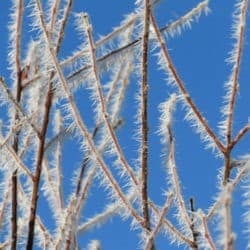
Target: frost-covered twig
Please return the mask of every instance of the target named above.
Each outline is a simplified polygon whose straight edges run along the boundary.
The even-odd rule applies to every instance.
[[[63,39],[64,35],[64,31],[69,17],[70,12],[72,8],[73,2],[75,0],[67,0],[66,5],[64,9],[64,13],[62,19],[61,21],[60,19],[60,25],[57,39],[56,44],[56,48],[55,50],[57,55],[59,53],[60,49]]]
[[[194,246],[194,242],[189,239],[189,237],[187,237],[180,232],[170,221],[165,218],[164,217],[163,223],[165,224],[163,224],[166,229],[166,232],[170,234],[171,234],[170,237],[171,241],[175,241],[176,240],[177,242],[181,242],[188,245],[188,246],[192,247]],[[160,215],[160,211],[153,202],[149,202],[149,204],[153,212],[159,217]]]
[[[0,80],[1,86],[3,90],[6,94],[9,100],[11,101],[15,108],[23,118],[24,122],[28,122],[28,123],[32,128],[38,137],[40,136],[39,132],[35,125],[31,122],[32,117],[27,117],[27,114],[26,116],[25,112],[19,104],[7,86],[3,78],[0,78]]]
[[[234,47],[230,54],[230,58],[227,60],[233,65],[232,73],[229,80],[226,84],[227,91],[228,91],[225,97],[226,105],[223,109],[223,113],[226,117],[225,123],[225,130],[224,135],[226,138],[228,146],[231,142],[232,132],[233,116],[236,98],[239,86],[238,80],[239,76],[240,68],[240,64],[242,55],[244,39],[244,35],[246,23],[246,16],[248,4],[248,0],[238,0],[238,1],[234,15],[235,20],[233,26],[233,36],[236,40]]]
[[[247,170],[245,167],[242,167],[239,171],[236,176],[231,182],[232,187],[232,191],[234,190],[236,186],[237,186],[244,176],[246,174]],[[218,198],[209,210],[206,215],[207,219],[211,219],[214,215],[219,206],[220,206],[222,202],[222,198],[220,195]]]
[[[250,124],[247,124],[246,126],[242,128],[231,142],[230,147],[232,149],[233,149],[235,145],[239,142],[250,129]]]
[[[38,225],[39,229],[43,233],[44,237],[47,241],[47,243],[52,244],[50,245],[54,246],[54,241],[52,236],[42,221],[41,217],[37,214],[36,215],[36,221]],[[21,201],[22,199],[22,205],[23,203],[25,207],[26,209],[26,205],[29,204],[29,197],[27,197],[27,195],[24,190],[20,183],[18,183],[18,190]]]
[[[21,98],[22,86],[21,88],[22,83],[22,79],[23,75],[22,76],[21,61],[21,34],[22,28],[23,6],[23,0],[13,1],[14,9],[15,13],[13,14],[16,20],[14,20],[14,31],[10,31],[14,33],[15,39],[13,39],[14,42],[13,51],[15,58],[15,68],[13,74],[15,75],[14,80],[15,80],[14,84],[15,92],[15,99],[17,103],[20,103]],[[18,196],[17,186],[18,178],[18,169],[14,169],[12,176],[12,191],[11,214],[11,249],[14,250],[16,249],[18,236],[17,233],[18,229],[17,220]],[[17,132],[14,137],[14,141],[12,146],[14,152],[18,153],[18,142],[19,132]],[[19,119],[19,115],[16,110],[13,122],[15,124]]]
[[[59,6],[60,4],[60,0],[55,0],[51,9],[51,15],[49,28],[50,30],[50,38],[52,41],[53,33],[55,28],[56,20],[58,13]]]
[[[148,60],[149,38],[150,12],[151,12],[150,7],[150,0],[145,0],[143,4],[144,12],[143,28],[142,45],[142,52],[141,73],[142,77],[141,82],[141,105],[140,110],[141,118],[141,191],[142,211],[144,219],[144,225],[146,230],[150,232],[150,221],[148,203],[148,87],[149,89],[148,82]],[[152,243],[152,249],[154,248]]]
[[[116,135],[114,131],[111,123],[109,117],[106,107],[105,99],[104,98],[101,87],[98,73],[96,60],[95,51],[95,47],[92,35],[92,29],[90,24],[89,23],[88,18],[85,14],[83,17],[84,25],[86,29],[88,41],[90,48],[91,63],[93,72],[94,82],[95,87],[94,88],[97,93],[98,101],[100,106],[98,112],[101,112],[101,115],[110,137],[110,139],[114,145],[115,150],[118,158],[119,160],[126,170],[131,178],[132,178],[134,182],[136,182],[132,173],[133,171],[127,162],[121,148]]]
[[[10,185],[7,185],[7,189],[6,189],[4,194],[3,195],[3,199],[1,203],[0,214],[0,232],[1,232],[3,224],[4,218],[4,213],[7,211],[5,211],[8,204],[8,201],[10,193]]]
[[[175,157],[175,152],[174,137],[172,131],[172,112],[174,111],[176,99],[176,95],[173,93],[167,101],[161,104],[160,109],[161,114],[160,119],[160,128],[159,132],[162,137],[161,141],[169,147],[169,153],[167,157],[168,164],[167,171],[167,179],[173,189],[175,190],[174,195],[176,199],[176,204],[178,212],[179,223],[186,226],[190,231],[192,223],[189,217],[184,201],[181,191],[180,183],[178,175],[176,168]]]
[[[206,239],[211,249],[212,250],[216,250],[216,247],[214,242],[211,236],[210,231],[207,224],[207,218],[201,210],[199,212],[199,216],[201,217],[202,223],[204,230],[204,236]]]
[[[62,209],[64,206],[62,186],[62,145],[60,141],[58,141],[56,146],[55,157],[55,161],[54,163],[56,171],[56,183],[57,187],[56,187],[58,195],[60,207]],[[63,125],[62,122],[62,118],[60,113],[59,110],[57,110],[54,116],[54,129],[55,133],[57,133],[62,130]]]
[[[226,139],[226,150],[224,153],[225,162],[224,171],[223,184],[226,185],[229,180],[230,176],[230,156],[232,148],[232,134],[233,116],[237,93],[239,85],[238,83],[239,73],[243,47],[246,18],[248,0],[243,0],[238,2],[236,8],[235,19],[236,17],[235,23],[233,28],[234,30],[234,36],[236,39],[236,43],[230,57],[229,61],[233,64],[233,68],[232,73],[228,82],[226,85],[227,89],[227,94],[225,98],[226,102],[226,106],[223,109],[223,114],[226,114],[226,120],[222,123],[221,127],[225,130],[223,135]]]
[[[155,19],[152,13],[151,14],[151,20],[152,24],[157,40],[158,45],[161,49],[161,52],[165,62],[168,71],[170,72],[172,81],[174,81],[178,87],[178,88],[181,93],[183,98],[192,111],[198,124],[196,124],[199,128],[199,130],[205,130],[208,136],[215,144],[221,153],[225,153],[225,148],[219,139],[208,125],[205,119],[200,112],[197,107],[194,103],[186,89],[175,68],[170,57],[169,53],[163,38],[157,24]]]
[[[165,216],[171,205],[173,198],[173,194],[171,193],[167,196],[166,202],[161,211],[158,222],[157,223],[150,233],[147,237],[146,243],[144,248],[145,250],[149,250],[152,249],[153,243],[153,239],[155,238],[159,231],[163,223],[163,220]]]
[[[192,232],[192,234],[194,245],[193,250],[198,250],[198,236],[199,234],[197,230],[196,231],[195,222],[195,211],[194,202],[194,198],[190,198],[190,209],[192,214],[191,217],[191,223],[190,228]]]

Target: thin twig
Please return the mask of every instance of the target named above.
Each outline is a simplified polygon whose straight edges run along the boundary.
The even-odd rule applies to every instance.
[[[129,49],[130,50],[139,45],[142,40],[142,37],[139,37],[131,42],[117,49],[113,50],[105,55],[97,59],[97,62],[100,63],[104,62],[113,56],[118,55],[124,52]],[[170,31],[170,30],[178,28],[179,25],[182,25],[183,18],[181,16],[180,18],[173,22],[164,26],[164,27],[160,28],[160,32],[162,33]],[[86,65],[79,69],[75,72],[68,75],[67,80],[69,81],[73,79],[78,75],[91,68],[91,65]],[[75,55],[74,55],[65,61],[61,62],[60,65],[63,66],[69,61],[77,60],[82,54],[86,53],[85,49],[84,51],[79,52],[79,54]],[[24,83],[23,88],[25,88],[40,78],[40,76],[38,75],[33,78],[35,79],[31,79]],[[197,15],[197,12],[194,12],[192,8],[192,10],[188,12],[183,16],[189,16],[190,18],[193,16]],[[201,10],[207,7],[207,0],[198,5],[201,5]],[[100,42],[100,47],[102,43],[100,39],[99,41],[96,42],[96,47]],[[108,33],[107,38],[109,35]],[[104,39],[105,41],[105,36]]]
[[[20,57],[21,53],[21,34],[22,26],[23,6],[23,2],[24,1],[20,0],[17,2],[17,6],[16,31],[15,48],[16,78],[16,84],[15,82],[16,91],[15,95],[17,103],[20,103],[21,98],[22,84],[22,76],[21,61]],[[16,250],[17,244],[18,235],[17,234],[18,229],[17,220],[18,194],[17,186],[18,184],[18,169],[15,169],[12,175],[12,191],[11,214],[11,250]],[[14,151],[17,153],[18,151],[19,132],[18,131],[15,135],[13,144],[12,146]],[[17,111],[16,111],[14,123],[19,120],[19,116]]]
[[[3,224],[4,218],[4,213],[6,212],[5,210],[8,204],[8,199],[9,199],[11,182],[9,180],[9,184],[8,184],[4,194],[3,195],[3,200],[1,206],[2,204],[0,211],[0,232],[1,232]]]
[[[53,61],[56,71],[57,74],[62,85],[62,87],[65,93],[65,96],[69,102],[71,112],[79,129],[80,130],[82,135],[85,139],[88,145],[89,149],[95,156],[96,160],[102,169],[105,174],[117,195],[122,201],[124,204],[129,210],[133,216],[138,222],[139,224],[143,225],[142,219],[141,218],[135,210],[129,203],[123,193],[118,184],[113,177],[111,173],[102,159],[97,150],[92,139],[89,134],[87,129],[81,118],[78,110],[73,98],[72,94],[70,93],[68,85],[61,69],[58,61],[54,51],[52,47],[49,47],[49,51]],[[40,14],[40,16],[42,27],[47,43],[50,43],[45,23],[42,16]],[[37,5],[41,5],[40,4],[39,0],[36,0]],[[41,8],[39,8],[40,10],[41,12]]]
[[[220,195],[218,198],[212,206],[207,213],[206,218],[211,220],[214,215],[216,211],[221,204],[222,203],[222,199]],[[241,169],[237,175],[234,179],[234,180],[231,181],[232,190],[232,192],[244,176],[246,174],[247,170],[248,169],[244,168],[242,169]]]
[[[57,38],[55,51],[57,55],[59,53],[63,39],[64,35],[64,31],[69,17],[70,12],[72,8],[73,2],[75,0],[67,0],[67,4],[64,10],[64,13],[59,30],[58,38]]]
[[[50,30],[49,28],[50,32],[50,38],[52,41],[53,35],[53,34],[56,22],[56,18],[57,16],[60,3],[60,0],[55,0],[51,10],[51,14],[50,25],[49,24]]]
[[[129,174],[130,177],[133,178],[133,174],[132,173],[133,171],[127,162],[121,148],[116,135],[110,121],[109,120],[109,116],[107,111],[106,106],[105,100],[103,95],[98,74],[96,59],[95,52],[95,47],[92,35],[91,25],[90,27],[89,22],[87,19],[87,16],[84,16],[84,21],[86,24],[87,31],[91,55],[92,64],[92,68],[94,76],[96,87],[96,89],[101,107],[101,112],[103,120],[110,136],[112,140],[119,160],[122,164]],[[135,178],[133,181],[136,182]]]
[[[27,116],[24,111],[20,105],[16,100],[7,86],[3,78],[0,77],[0,82],[2,86],[4,91],[6,92],[7,96],[9,99],[13,104],[15,108],[24,119],[25,122],[29,122],[28,123],[32,128],[39,139],[40,135],[39,132],[35,125],[31,122],[32,117],[27,117]]]
[[[250,124],[247,124],[246,126],[241,129],[233,140],[231,141],[230,148],[233,149],[234,147],[243,137],[250,129]]]
[[[171,170],[172,177],[173,187],[175,191],[175,195],[177,199],[178,203],[178,209],[182,218],[188,226],[189,229],[191,229],[192,225],[192,223],[189,217],[181,191],[181,189],[178,174],[176,169],[175,156],[175,148],[174,137],[172,131],[171,124],[168,124],[168,128],[169,140],[169,144],[170,150],[168,159],[169,163],[169,167]]]
[[[166,202],[161,211],[158,222],[157,223],[154,228],[150,233],[147,239],[146,245],[144,249],[147,250],[153,249],[152,248],[154,243],[153,242],[154,239],[158,233],[163,223],[164,218],[166,214],[170,207],[173,200],[173,195],[174,194],[170,193],[166,200]]]
[[[23,170],[24,173],[31,178],[32,181],[34,177],[33,175],[27,167],[22,161],[15,151],[14,151],[12,147],[11,147],[6,144],[5,145],[5,151],[6,149],[8,153],[9,153],[13,160],[13,162],[15,162],[20,169]],[[0,142],[2,139],[3,138],[0,138]]]
[[[45,109],[43,119],[42,127],[40,132],[41,136],[38,145],[37,154],[37,158],[35,170],[35,177],[32,192],[32,194],[30,212],[29,222],[28,233],[27,245],[27,249],[32,249],[33,245],[34,238],[35,220],[36,213],[37,207],[38,193],[42,168],[42,164],[44,153],[44,149],[46,134],[48,126],[49,120],[50,109],[52,102],[53,95],[51,89],[52,91],[52,83],[50,82],[48,86],[47,91],[45,105]]]
[[[48,126],[49,122],[49,117],[52,104],[53,97],[52,86],[52,80],[55,74],[52,72],[49,78],[49,82],[46,94],[45,101],[45,109],[43,117],[42,127],[40,132],[40,136],[38,146],[38,150],[36,166],[35,175],[35,179],[33,187],[30,211],[29,225],[28,230],[27,249],[32,249],[34,239],[35,219],[37,206],[38,194],[38,190],[39,186],[42,167],[43,156],[45,151],[45,140]],[[49,46],[50,52],[53,51],[54,58],[56,58],[56,54],[58,54],[62,40],[65,27],[73,1],[69,0],[66,10],[66,15],[63,20],[62,24],[59,31],[59,36],[58,40],[56,44],[56,52],[54,52],[54,48],[50,45],[51,43],[49,33],[46,28],[46,25],[44,19],[40,0],[36,0],[36,6],[39,12],[39,20],[45,35],[47,44]]]
[[[231,209],[231,200],[232,192],[231,183],[227,183],[227,184],[225,187],[226,190],[224,191],[226,192],[224,195],[224,201],[223,203],[225,211],[224,213],[225,219],[225,242],[224,249],[227,250],[231,250],[233,249],[234,237],[232,233],[232,228]]]
[[[238,82],[240,67],[240,65],[242,54],[244,40],[245,24],[247,10],[248,0],[243,0],[242,3],[242,7],[240,15],[239,26],[240,24],[240,29],[239,34],[237,38],[237,43],[236,47],[237,49],[235,53],[236,53],[235,65],[234,66],[232,76],[232,87],[231,85],[232,90],[229,101],[228,111],[227,128],[226,136],[228,145],[230,145],[231,142],[232,132],[233,116],[236,98],[236,97],[238,90]]]
[[[231,91],[229,99],[228,109],[227,114],[228,112],[228,116],[226,122],[226,137],[227,145],[225,153],[224,151],[225,164],[224,171],[223,184],[224,186],[229,182],[231,169],[230,166],[230,156],[232,148],[232,135],[233,115],[235,106],[237,91],[238,93],[238,81],[239,75],[240,65],[242,54],[244,38],[245,26],[248,1],[249,0],[243,0],[241,4],[242,8],[240,10],[241,12],[239,21],[237,22],[237,26],[239,26],[239,33],[237,39],[236,49],[235,53],[236,53],[235,63],[234,63],[232,75],[230,80],[232,81],[232,86],[230,86],[230,91]]]
[[[194,217],[195,210],[194,203],[194,199],[192,198],[190,198],[190,206],[192,214],[191,221],[191,223],[190,228],[192,232],[194,245],[193,249],[196,250],[198,250],[198,232],[196,231]]]
[[[141,70],[142,74],[141,93],[141,137],[142,135],[141,142],[141,191],[142,211],[144,219],[144,225],[146,230],[150,232],[150,221],[148,205],[148,87],[148,50],[149,36],[150,14],[150,4],[149,0],[144,0],[144,18],[143,25],[144,31],[143,29],[142,50],[142,66]],[[152,250],[154,247],[152,243]]]
[[[119,213],[119,211],[123,209],[122,205],[118,202],[114,202],[114,204],[110,205],[108,205],[106,209],[102,212],[96,215],[92,218],[88,219],[87,221],[82,224],[78,226],[78,231],[79,233],[83,233],[97,225],[100,225],[101,223],[109,218],[115,214]],[[134,198],[135,198],[137,194],[136,193],[132,193],[128,195],[127,194],[127,199],[132,202]]]
[[[206,238],[211,249],[212,250],[216,250],[216,247],[214,242],[211,236],[207,223],[207,217],[201,212],[200,216],[201,216],[202,223],[204,230],[204,237]]]
[[[56,146],[55,155],[57,175],[57,187],[58,197],[60,205],[60,208],[63,209],[64,205],[62,189],[62,154],[62,146],[60,141],[58,141]],[[59,111],[58,110],[56,114],[55,115],[55,119],[58,121],[54,121],[57,126],[58,126],[57,130],[60,131],[61,131],[63,126],[62,123],[62,119],[61,115]]]
[[[45,237],[46,239],[47,237],[48,243],[50,242],[53,246],[54,245],[54,241],[52,237],[52,236],[44,225],[39,215],[37,213],[36,215],[36,221],[40,229],[43,233]],[[29,201],[24,190],[23,189],[23,188],[19,182],[18,184],[18,191],[20,192],[20,196],[23,202],[27,204],[29,203]]]
[[[155,19],[152,13],[151,14],[151,19],[152,25],[154,30],[160,47],[167,66],[173,77],[183,97],[196,116],[199,121],[209,136],[214,142],[218,149],[223,153],[225,152],[225,148],[218,138],[214,133],[207,123],[203,116],[201,114],[197,107],[194,103],[186,89],[175,68],[173,64],[169,54],[165,43],[157,24]]]

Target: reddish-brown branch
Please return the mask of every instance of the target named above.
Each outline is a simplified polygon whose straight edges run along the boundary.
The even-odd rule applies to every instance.
[[[194,103],[185,87],[176,70],[173,64],[167,49],[166,44],[163,39],[155,19],[152,13],[151,14],[151,19],[152,25],[156,34],[156,35],[158,42],[163,54],[163,56],[166,62],[166,64],[173,77],[176,82],[179,89],[183,97],[196,116],[198,120],[201,124],[209,136],[213,141],[217,147],[220,151],[220,152],[224,153],[226,149],[225,148],[218,138],[214,133],[207,123],[203,116],[201,114],[197,107]]]
[[[233,149],[234,147],[243,137],[250,129],[250,125],[249,124],[247,125],[241,129],[234,139],[231,141],[230,148]]]
[[[225,162],[224,171],[223,185],[226,186],[226,185],[229,181],[230,177],[231,166],[230,161],[231,161],[230,157],[232,149],[232,147],[238,142],[234,140],[232,143],[232,135],[233,117],[235,104],[236,100],[236,96],[238,91],[238,82],[240,67],[240,65],[242,54],[244,38],[245,26],[245,22],[247,10],[247,1],[243,1],[245,2],[242,2],[243,6],[242,10],[241,10],[239,23],[240,27],[239,36],[237,42],[236,56],[236,60],[233,71],[232,76],[232,89],[229,102],[228,111],[227,125],[226,136],[227,143],[226,150],[224,153]],[[230,213],[229,208],[230,210],[230,204],[224,208],[227,210],[227,214]],[[239,136],[243,136],[244,133],[241,135]],[[228,247],[230,247],[229,244]]]
[[[50,38],[52,41],[53,36],[53,32],[55,27],[57,15],[60,2],[60,0],[55,0],[51,11],[52,11],[51,15],[50,28],[49,33],[50,31]]]
[[[49,233],[47,229],[44,225],[40,217],[36,213],[36,220],[38,224],[40,229],[43,233],[48,242],[46,243],[50,244],[49,243],[53,245],[54,245],[54,241],[51,234]],[[18,185],[18,190],[20,194],[20,198],[25,201],[24,202],[24,203],[28,203],[28,199],[24,190],[23,189],[23,188],[19,182]]]
[[[230,148],[229,148],[227,153],[225,153],[224,160],[224,170],[223,185],[225,186],[229,181],[230,177],[231,165],[231,161],[230,156],[231,152]]]
[[[2,202],[0,210],[0,233],[2,230],[3,223],[4,217],[4,215],[6,211],[6,208],[8,204],[8,200],[10,195],[10,190],[11,182],[9,181],[8,185],[6,187],[5,192],[2,197]]]
[[[164,218],[166,214],[170,207],[173,200],[173,195],[171,192],[167,198],[166,202],[160,213],[158,222],[152,230],[148,237],[145,248],[143,249],[147,250],[151,250],[153,246],[154,239],[158,233],[164,221]]]
[[[227,123],[227,132],[226,137],[227,135],[227,142],[229,146],[231,142],[232,132],[233,116],[236,98],[236,97],[238,90],[238,82],[240,67],[241,58],[242,54],[244,38],[245,26],[245,21],[247,10],[247,2],[246,0],[243,4],[242,12],[240,14],[240,22],[241,22],[239,35],[237,47],[236,56],[236,62],[234,66],[233,74],[232,79],[232,91],[229,102],[228,118]]]
[[[192,198],[190,198],[190,209],[192,213],[191,222],[190,228],[192,232],[193,239],[194,245],[192,248],[194,250],[198,250],[198,232],[196,231],[194,219],[195,208],[194,205],[194,199]]]
[[[44,152],[44,147],[46,135],[47,130],[49,122],[49,115],[53,97],[52,86],[52,82],[50,81],[47,92],[45,104],[45,108],[42,126],[40,134],[41,134],[41,139],[39,140],[37,158],[34,182],[32,193],[30,212],[29,220],[28,235],[27,245],[27,249],[32,249],[33,246],[34,236],[35,220],[37,207],[38,193],[42,168],[42,164]]]
[[[22,81],[22,74],[20,57],[21,43],[21,35],[23,8],[23,1],[19,0],[17,5],[17,9],[16,32],[16,40],[15,49],[16,55],[15,53],[16,73],[16,94],[16,100],[19,104],[21,99]],[[18,171],[19,170],[15,169],[12,175],[12,190],[11,213],[11,250],[15,250],[17,246],[17,237],[18,237],[17,233],[18,227],[17,222],[17,218],[18,196]],[[13,145],[13,149],[17,154],[18,150],[18,142],[19,132],[17,132],[14,139]],[[15,119],[14,123],[15,122],[19,120],[19,116],[17,111],[16,110]]]
[[[215,243],[214,243],[212,238],[207,224],[207,219],[206,217],[202,212],[201,217],[201,218],[204,230],[204,236],[207,240],[210,246],[211,250],[216,250],[216,248]]]
[[[144,225],[146,230],[150,232],[150,221],[148,205],[148,50],[149,36],[150,14],[150,5],[149,0],[144,0],[144,29],[142,43],[142,72],[141,95],[141,134],[142,138],[141,153],[141,189],[142,211],[144,219]]]

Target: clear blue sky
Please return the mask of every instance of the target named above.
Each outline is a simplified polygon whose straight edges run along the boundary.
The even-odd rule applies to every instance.
[[[229,0],[210,0],[210,7],[211,11],[208,16],[202,15],[198,22],[194,22],[191,30],[184,30],[181,34],[167,40],[172,58],[181,77],[185,83],[193,99],[215,131],[220,120],[220,109],[223,101],[222,97],[225,92],[224,85],[230,74],[230,66],[224,63],[233,44],[231,36],[232,15],[235,1]],[[184,111],[179,104],[174,119],[174,132],[176,139],[176,156],[178,169],[183,189],[184,197],[187,202],[190,197],[195,197],[196,208],[206,209],[211,205],[216,192],[217,174],[223,162],[212,154],[210,150],[205,150],[204,145],[188,123],[184,121]],[[158,125],[158,104],[166,99],[173,90],[166,85],[163,72],[157,70],[156,57],[150,57],[150,66],[149,80],[150,85],[149,102],[150,120],[149,129],[150,136],[149,163],[149,185],[150,195],[159,205],[163,205],[164,201],[163,190],[166,189],[165,176],[161,154],[161,146],[156,132]],[[108,33],[123,20],[124,15],[129,14],[134,8],[134,1],[95,0],[87,1],[76,1],[73,7],[73,12],[88,11],[93,27],[94,36],[97,40],[98,35],[104,35]],[[115,217],[110,221],[101,227],[79,237],[81,246],[85,246],[90,239],[100,239],[103,250],[132,250],[137,249],[138,243],[137,232],[129,230],[129,221],[122,221],[119,217]],[[235,131],[236,133],[246,123],[249,116],[249,97],[250,89],[249,78],[250,42],[247,34],[245,44],[240,81],[240,93],[237,101]],[[136,156],[137,144],[130,136],[134,121],[135,109],[130,106],[135,96],[135,79],[132,78],[123,109],[123,115],[125,122],[123,129],[118,132],[121,143],[127,157],[132,165]],[[160,24],[164,25],[176,19],[196,5],[199,1],[193,0],[185,1],[163,0],[155,9],[156,16]],[[0,74],[8,80],[7,61],[7,24],[10,1],[1,1],[0,6]],[[244,210],[238,205],[242,202],[240,190],[236,189],[233,199],[233,228],[237,235],[236,249],[245,249],[246,242],[243,234],[239,233],[243,227],[241,214]],[[90,216],[101,210],[106,199],[102,190],[97,184],[92,187],[88,203],[83,212],[83,218]],[[69,51],[75,48],[79,40],[75,38],[76,34],[70,26],[65,33],[66,40],[62,48],[61,56],[65,57],[70,55]],[[70,153],[66,155],[64,162],[65,166],[71,166],[75,169],[80,161],[80,155],[69,142],[67,152],[71,149]],[[232,154],[236,157],[250,152],[249,135],[247,135]],[[177,246],[170,246],[167,239],[160,235],[156,245],[158,250],[177,249]],[[72,170],[68,167],[65,171],[64,176],[70,176]],[[64,187],[70,186],[70,178],[65,178]],[[46,208],[45,206],[38,212],[43,214]],[[23,43],[27,42],[28,36],[23,38]],[[49,219],[44,222],[51,226]],[[64,191],[69,194],[71,189]],[[69,21],[73,22],[73,16]],[[250,24],[247,30],[249,34]]]

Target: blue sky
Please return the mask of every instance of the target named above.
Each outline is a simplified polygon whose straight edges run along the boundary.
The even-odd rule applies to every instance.
[[[181,34],[167,40],[169,50],[173,61],[188,90],[210,125],[217,132],[217,126],[221,116],[220,110],[225,92],[224,85],[230,74],[230,65],[225,63],[234,41],[231,37],[232,14],[234,9],[235,1],[229,0],[216,1],[211,0],[209,4],[211,11],[207,16],[202,15],[198,22],[194,22],[191,29],[183,30]],[[206,210],[211,204],[216,194],[217,174],[223,162],[212,154],[211,150],[205,150],[204,145],[198,136],[184,119],[185,114],[182,106],[178,105],[174,117],[174,133],[176,140],[176,159],[184,197],[186,202],[191,197],[195,197],[196,207]],[[151,56],[149,64],[149,82],[150,86],[149,101],[149,191],[151,197],[158,205],[163,205],[164,201],[163,191],[167,189],[166,178],[163,165],[162,150],[157,133],[159,112],[158,105],[168,97],[174,90],[166,85],[164,73],[158,70],[156,56]],[[116,1],[112,0],[102,1],[95,0],[87,1],[76,1],[73,6],[73,12],[88,12],[91,20],[95,39],[112,31],[112,28],[118,26],[123,19],[124,15],[129,14],[134,8],[134,1]],[[79,237],[80,246],[86,246],[90,239],[100,239],[103,250],[129,250],[137,249],[138,243],[137,231],[130,231],[130,220],[124,222],[116,215],[112,220],[100,227]],[[125,122],[123,128],[117,132],[123,149],[128,160],[131,165],[137,156],[137,149],[138,145],[131,133],[135,128],[134,121],[135,107],[130,105],[134,102],[136,87],[136,78],[132,76],[122,112]],[[250,52],[249,33],[250,25],[246,30],[247,34],[245,42],[244,53],[240,75],[240,90],[236,108],[234,130],[235,134],[240,128],[246,124],[249,116],[249,59]],[[175,20],[200,2],[194,0],[186,1],[162,0],[155,9],[156,18],[161,26]],[[0,49],[0,72],[8,81],[7,60],[8,45],[7,28],[9,1],[1,1],[0,9],[0,30],[1,34]],[[72,169],[77,168],[81,159],[81,155],[77,149],[75,142],[70,141],[66,143],[64,158],[64,177],[65,197],[71,190],[70,183],[71,179],[67,178],[72,173]],[[233,198],[233,230],[237,233],[236,249],[245,249],[246,245],[245,236],[241,233],[243,208],[239,205],[242,201],[240,188],[236,188]],[[107,200],[102,189],[97,184],[92,187],[88,202],[83,212],[83,219],[103,210],[103,205]],[[70,24],[65,33],[66,38],[61,51],[61,58],[67,57],[80,41],[73,29],[73,17],[71,17]],[[238,157],[250,152],[249,133],[233,151],[233,157]],[[176,246],[170,246],[167,238],[160,235],[156,241],[157,250],[176,249]],[[76,97],[79,104],[85,107],[89,106],[82,103],[83,94]],[[39,212],[46,215],[47,207],[43,203]],[[45,224],[52,227],[49,217],[45,217]],[[23,38],[24,47],[28,39],[28,35]],[[103,77],[103,81],[108,80]],[[0,111],[0,116],[4,112]]]

